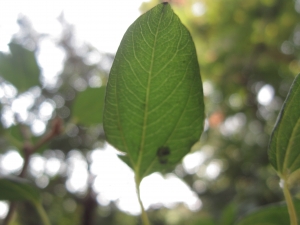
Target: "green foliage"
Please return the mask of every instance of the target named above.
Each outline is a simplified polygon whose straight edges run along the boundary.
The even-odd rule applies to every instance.
[[[253,212],[250,213],[237,223],[236,225],[288,225],[289,223],[289,215],[288,210],[286,204],[280,203],[276,203],[278,204],[274,204],[262,207],[257,209]],[[294,200],[294,204],[297,212],[298,212],[298,216],[300,216],[300,200]]]
[[[25,179],[17,177],[9,177],[5,176],[7,177],[0,177],[0,200],[19,201],[29,201],[36,209],[39,214],[44,225],[50,225],[50,223],[47,215],[41,204],[41,199],[40,190],[34,186],[31,182]]]
[[[282,190],[275,172],[269,165],[267,154],[267,145],[276,117],[293,79],[300,70],[299,58],[300,48],[299,5],[297,1],[264,0],[241,0],[223,1],[197,1],[173,0],[172,7],[176,15],[172,11],[169,4],[159,5],[136,20],[126,33],[117,54],[108,79],[107,66],[113,59],[113,55],[103,55],[105,64],[88,62],[85,57],[95,50],[91,45],[76,49],[72,28],[61,18],[65,33],[56,42],[66,53],[63,69],[59,75],[57,84],[45,85],[36,92],[31,87],[40,85],[39,69],[33,52],[29,51],[26,44],[38,50],[39,40],[29,23],[21,19],[21,33],[10,45],[10,54],[0,52],[0,82],[5,80],[11,83],[19,93],[34,95],[32,106],[27,111],[28,116],[23,122],[13,107],[13,101],[22,95],[10,96],[5,93],[6,81],[0,84],[0,106],[1,112],[0,135],[0,162],[7,151],[17,149],[24,158],[24,162],[29,162],[27,149],[32,149],[31,153],[42,157],[47,166],[55,157],[66,170],[53,175],[31,173],[32,165],[28,164],[26,177],[40,185],[39,181],[50,181],[43,189],[39,190],[26,181],[8,177],[0,178],[0,195],[1,199],[40,202],[36,207],[45,224],[49,223],[40,204],[41,199],[53,224],[108,224],[140,224],[139,217],[120,211],[117,200],[104,204],[95,201],[102,198],[102,192],[94,193],[94,179],[88,179],[87,192],[73,192],[68,189],[68,180],[73,166],[72,160],[79,159],[90,178],[94,176],[89,169],[94,170],[90,157],[94,149],[102,148],[106,136],[112,144],[128,155],[121,158],[136,171],[140,179],[154,171],[166,171],[174,173],[183,179],[198,196],[202,203],[201,211],[195,212],[180,204],[172,208],[160,206],[150,207],[149,212],[151,225],[179,225],[183,224],[204,225],[230,225],[241,218],[237,225],[253,224],[276,225],[289,223],[289,214],[299,214],[299,200],[292,201],[288,185],[298,180],[299,115],[299,75],[296,79],[282,109],[271,139],[269,154],[271,163],[281,177],[290,182],[283,182],[288,205],[273,204],[282,200]],[[208,123],[200,141],[192,149],[205,158],[196,168],[189,170],[179,165],[171,171],[199,137],[203,126],[203,109],[202,90],[197,57],[200,63],[205,95],[205,105]],[[41,224],[28,204],[18,204],[15,219],[11,219],[11,224]],[[258,94],[266,83],[275,92],[270,104],[261,104]],[[99,79],[104,86],[109,79],[106,99],[106,113],[104,117],[105,135],[102,127],[102,121],[105,87],[96,88],[90,83]],[[55,105],[52,117],[40,119],[40,106],[45,102]],[[31,130],[35,119],[42,121],[47,126],[45,133],[36,137]],[[157,5],[160,0],[153,0],[144,3],[141,9],[145,11]],[[11,126],[5,123],[8,113],[13,113]],[[210,177],[211,169],[221,170],[218,176]],[[189,92],[194,92],[194,102],[187,102]],[[61,126],[52,125],[54,116],[59,118]],[[299,186],[294,185],[292,191],[293,195],[299,195]],[[65,127],[55,138],[53,133],[61,129],[63,123]],[[189,33],[181,23],[182,22],[192,34],[194,45]],[[183,50],[175,52],[178,46]],[[124,148],[124,143],[131,148]],[[196,57],[194,43],[197,50]]]
[[[160,4],[137,19],[129,28],[125,34],[118,50],[111,70],[107,88],[104,113],[104,127],[107,140],[118,149],[126,153],[126,158],[122,157],[134,171],[139,181],[145,176],[155,171],[161,171],[175,166],[190,150],[192,146],[199,138],[203,128],[204,110],[202,86],[196,53],[193,41],[188,31],[181,23],[179,19],[174,13],[169,4]]]
[[[295,80],[291,87],[290,91],[286,99],[279,115],[274,129],[271,137],[269,153],[270,162],[282,178],[287,181],[291,177],[300,169],[300,151],[299,153],[300,140],[299,135],[300,137],[300,107],[299,103],[300,95],[300,75],[298,75]]]
[[[40,202],[41,198],[40,193],[37,187],[35,187],[32,183],[25,179],[16,177],[0,177],[0,191],[1,189],[0,196],[0,200],[9,200],[13,201],[20,200],[25,200],[29,201],[34,204],[38,204]]]
[[[39,78],[40,70],[37,63],[34,52],[30,51],[18,44],[10,43],[9,46],[11,54],[5,54],[0,51],[0,74],[3,78],[11,83],[17,88],[19,92],[23,92],[28,90],[31,87],[39,85]]]
[[[235,202],[233,202],[229,204],[228,205],[226,208],[225,207],[222,213],[221,218],[219,222],[219,225],[230,225],[234,224],[235,218],[236,220],[237,208],[237,204],[236,206]]]
[[[188,223],[188,225],[214,225],[216,224],[214,220],[211,218],[207,218],[204,217],[200,218],[192,222]]]
[[[95,125],[102,123],[104,99],[105,93],[105,87],[102,87],[98,88],[89,88],[84,91],[79,93],[75,100],[73,104],[73,110],[72,108],[73,117],[77,122],[86,126]]]

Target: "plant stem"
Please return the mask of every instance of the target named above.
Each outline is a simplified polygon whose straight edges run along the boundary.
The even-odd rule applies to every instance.
[[[37,210],[39,214],[44,225],[51,225],[51,224],[47,215],[41,203],[37,203],[39,204],[35,204]]]
[[[50,131],[46,134],[34,145],[30,142],[30,135],[23,125],[22,127],[21,125],[20,130],[23,137],[24,141],[22,149],[24,156],[24,163],[20,175],[19,173],[19,177],[24,178],[26,174],[28,166],[30,162],[30,158],[32,154],[36,152],[39,148],[56,136],[57,136],[61,133],[62,129],[62,122],[60,118],[55,118],[52,122],[52,126]],[[15,203],[11,203],[9,207],[9,211],[4,220],[3,225],[8,225],[14,213],[16,207]],[[44,213],[48,221],[49,222],[47,215]],[[51,223],[46,223],[44,223],[48,225]],[[43,208],[41,209],[44,211]]]
[[[285,198],[287,205],[290,218],[290,225],[298,225],[297,218],[297,216],[293,202],[290,192],[288,184],[286,180],[284,180],[283,190]]]
[[[142,213],[141,217],[142,217],[143,224],[146,225],[150,225],[150,223],[146,212],[143,205],[140,195],[140,178],[139,180],[136,176],[135,183],[136,181],[136,187],[138,199],[141,209]]]

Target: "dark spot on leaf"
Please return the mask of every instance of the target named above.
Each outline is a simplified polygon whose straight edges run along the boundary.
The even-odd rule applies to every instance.
[[[167,5],[168,3],[169,2],[164,2],[161,4]]]
[[[168,160],[169,159],[159,159],[159,162],[162,164],[167,164]]]
[[[164,147],[159,147],[157,151],[157,156],[159,157],[166,156],[170,154],[170,149],[168,147],[162,146]]]
[[[170,154],[171,153],[169,147],[165,146],[160,147],[158,148],[157,153],[158,161],[162,164],[166,164],[168,161],[168,157]]]

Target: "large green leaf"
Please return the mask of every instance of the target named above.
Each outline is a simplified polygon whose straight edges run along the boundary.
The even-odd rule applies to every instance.
[[[296,175],[300,168],[300,106],[300,75],[298,75],[293,83],[279,115],[274,129],[271,137],[269,149],[269,158],[271,163],[281,177],[286,180],[292,177],[290,176]]]
[[[0,200],[9,200],[13,201],[22,200],[26,200],[31,202],[35,204],[39,204],[40,200],[40,194],[38,189],[31,183],[28,180],[16,177],[0,177]]]
[[[267,205],[269,206],[262,207],[249,214],[239,221],[236,225],[288,225],[290,224],[290,220],[288,210],[286,204],[280,203],[276,203],[278,204]],[[298,214],[299,217],[300,215],[300,200],[294,200],[295,209]]]
[[[37,63],[34,52],[28,50],[24,48],[20,45],[14,43],[10,43],[9,46],[11,54],[5,54],[0,51],[0,76],[11,83],[17,88],[20,93],[27,90],[33,86],[39,85],[39,78],[40,70]]]
[[[103,118],[102,113],[103,115],[103,110],[105,91],[105,86],[98,88],[89,88],[82,92],[78,94],[73,105],[73,112],[72,110],[73,117],[76,121],[82,124],[87,126],[102,123]]]
[[[203,92],[195,46],[189,32],[174,13],[169,4],[165,3],[158,5],[137,19],[127,30],[122,40],[116,55],[110,74],[106,94],[104,114],[104,128],[108,142],[127,155],[121,158],[132,167],[139,181],[148,174],[155,171],[163,171],[174,166],[187,154],[194,143],[198,141],[203,129],[204,113]]]

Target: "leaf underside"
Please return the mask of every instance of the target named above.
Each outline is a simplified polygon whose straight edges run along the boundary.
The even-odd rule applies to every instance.
[[[40,199],[40,194],[38,189],[32,184],[28,181],[28,180],[16,177],[12,177],[8,176],[10,177],[0,177],[0,200],[4,200],[17,201],[24,200],[29,201],[35,204],[39,203]]]
[[[0,51],[0,76],[11,83],[17,88],[19,92],[23,92],[34,86],[40,85],[39,80],[40,70],[36,60],[34,52],[28,50],[18,44],[10,43],[9,46],[11,54],[5,54]]]
[[[298,172],[300,167],[300,74],[295,79],[293,83],[279,115],[274,129],[271,136],[269,148],[269,158],[271,163],[278,173],[283,179],[287,179]]]
[[[250,213],[239,221],[236,225],[283,225],[288,224],[289,219],[289,215],[288,210],[286,204],[279,203],[275,203],[275,204],[270,205],[259,208],[254,211],[254,212]],[[294,199],[294,205],[297,213],[300,217],[300,200]]]
[[[195,46],[189,32],[174,13],[169,4],[159,4],[136,20],[127,30],[122,40],[116,55],[110,74],[106,92],[104,114],[104,128],[108,142],[121,151],[125,152],[126,156],[121,158],[134,170],[136,175],[140,180],[145,176],[156,171],[163,171],[173,167],[187,154],[194,143],[198,141],[203,129],[204,113],[203,92]]]

